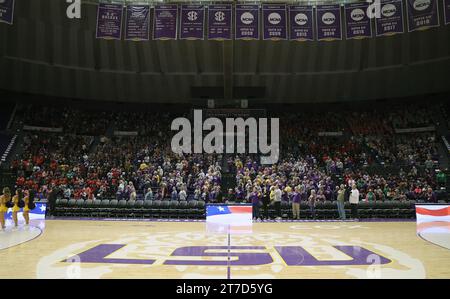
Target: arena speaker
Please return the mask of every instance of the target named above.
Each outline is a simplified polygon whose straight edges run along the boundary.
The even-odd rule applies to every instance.
[[[242,101],[241,99],[241,108],[243,109],[247,109],[248,107],[248,101],[247,99],[243,99]]]

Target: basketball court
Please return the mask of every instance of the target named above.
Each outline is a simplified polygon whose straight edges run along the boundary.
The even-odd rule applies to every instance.
[[[0,270],[0,278],[188,278],[242,279],[301,278],[450,278],[450,250],[441,246],[433,244],[418,236],[416,222],[280,222],[254,223],[250,232],[234,232],[214,233],[208,232],[205,222],[181,221],[105,221],[73,220],[45,220],[33,220],[32,226],[14,231],[10,229],[0,233],[0,259],[3,265]],[[444,227],[448,234],[440,236],[450,244],[449,226]]]

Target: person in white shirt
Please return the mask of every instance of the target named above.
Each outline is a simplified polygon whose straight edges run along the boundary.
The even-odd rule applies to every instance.
[[[281,218],[281,204],[282,192],[279,187],[278,185],[275,186],[274,197],[274,205],[276,213],[276,217],[279,221]]]
[[[358,219],[358,211],[359,197],[360,195],[358,189],[357,190],[355,183],[354,185],[353,183],[352,188],[349,198],[349,201],[351,206],[351,210],[352,218],[357,219]]]
[[[179,200],[181,201],[185,201],[187,198],[187,194],[185,190],[184,191],[184,187],[179,193]]]

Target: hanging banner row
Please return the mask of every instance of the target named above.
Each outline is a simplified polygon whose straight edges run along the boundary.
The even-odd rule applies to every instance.
[[[123,34],[125,40],[144,41],[149,40],[151,31],[154,40],[205,40],[205,26],[207,40],[248,40],[259,40],[262,32],[262,40],[330,41],[343,39],[343,31],[347,39],[356,39],[372,37],[372,30],[378,36],[392,35],[404,32],[404,7],[406,7],[406,26],[409,32],[440,26],[438,0],[382,0],[378,11],[374,6],[367,2],[345,4],[342,11],[340,4],[329,5],[305,6],[278,4],[247,5],[243,4],[201,5],[180,5],[174,4],[158,5],[151,9],[149,5],[129,5],[125,7],[120,4],[98,4],[97,16],[96,37],[103,39],[122,39]],[[0,0],[0,22],[13,24],[14,0]],[[450,23],[450,0],[442,0],[444,11],[443,16],[445,25]]]

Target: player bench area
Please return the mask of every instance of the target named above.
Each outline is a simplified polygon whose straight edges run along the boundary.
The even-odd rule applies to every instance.
[[[57,199],[53,214],[54,216],[71,217],[116,218],[159,219],[205,219],[205,202],[195,200],[185,201],[167,200],[163,201],[157,200],[151,201],[135,200],[137,201],[116,200],[102,199],[104,200]],[[375,202],[360,202],[358,209],[359,211],[359,218],[363,219],[376,218],[385,218],[414,219],[415,215],[415,207],[416,201],[379,201]],[[315,209],[316,219],[338,219],[338,214],[336,202],[326,201],[324,202],[317,202]],[[312,219],[312,214],[310,208],[307,202],[302,202],[300,206],[300,219]],[[282,219],[292,219],[292,205],[287,202],[281,202]],[[276,217],[276,212],[274,206],[269,206],[269,217],[272,219]],[[346,201],[345,206],[346,214],[350,216],[350,204]],[[264,211],[261,207],[261,216],[264,216]]]

